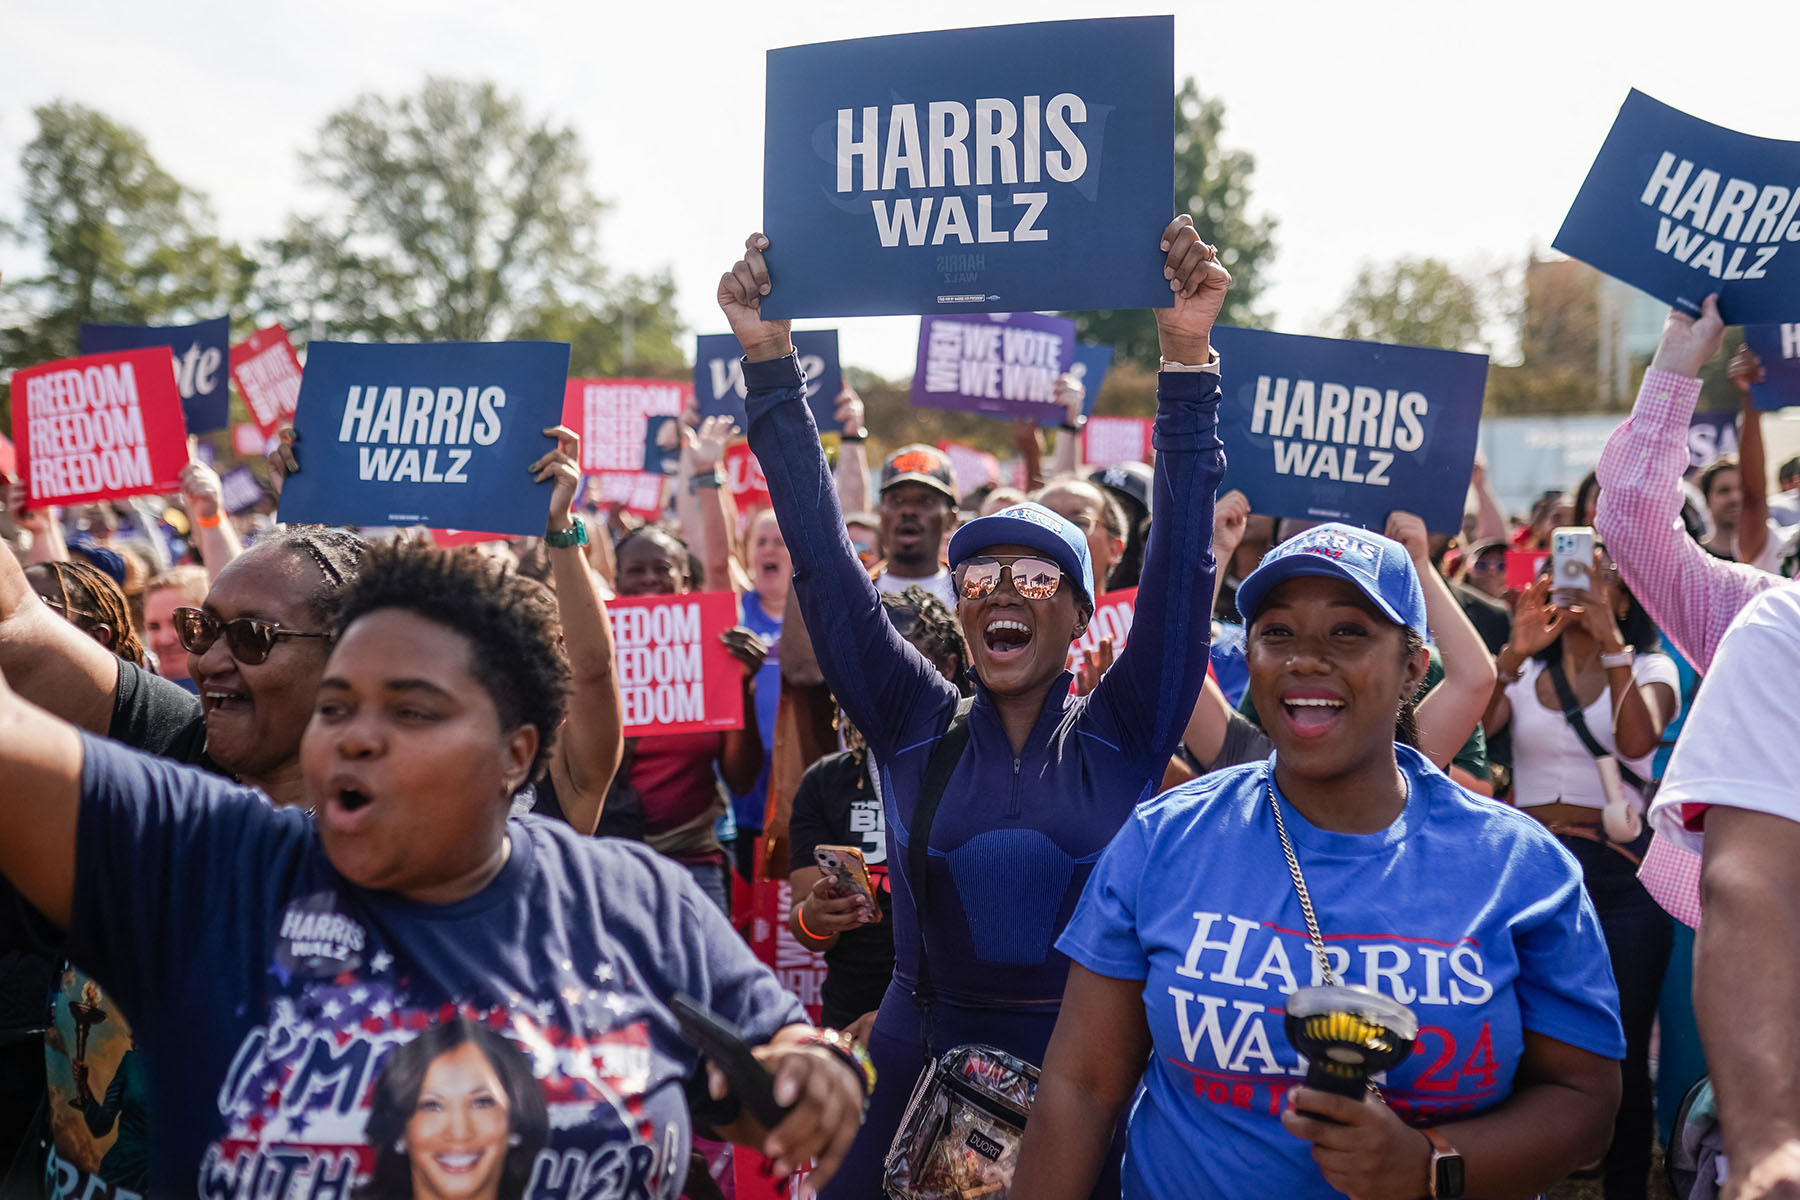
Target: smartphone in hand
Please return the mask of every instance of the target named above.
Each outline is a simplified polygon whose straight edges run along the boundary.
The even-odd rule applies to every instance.
[[[860,894],[866,899],[877,922],[881,919],[881,910],[878,897],[861,850],[857,847],[833,845],[819,845],[814,848],[813,855],[815,863],[824,875],[831,880],[833,893],[840,896]]]
[[[789,1108],[776,1103],[773,1092],[774,1078],[731,1024],[684,994],[677,993],[669,1002],[683,1037],[720,1070],[743,1106],[765,1129],[774,1129],[786,1117]]]

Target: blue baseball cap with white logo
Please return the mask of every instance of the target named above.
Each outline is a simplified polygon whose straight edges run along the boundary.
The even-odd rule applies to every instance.
[[[1094,585],[1087,539],[1080,529],[1071,522],[1040,504],[1025,502],[974,520],[960,527],[951,538],[948,554],[949,567],[954,570],[961,562],[993,546],[1018,545],[1038,551],[1056,563],[1072,581],[1079,585],[1090,610],[1093,606]]]
[[[1282,582],[1300,576],[1324,576],[1346,580],[1364,594],[1381,613],[1396,624],[1413,627],[1423,639],[1429,637],[1423,590],[1410,555],[1400,543],[1381,535],[1349,525],[1330,523],[1312,528],[1274,547],[1238,589],[1235,600],[1247,623],[1253,620],[1271,591]]]

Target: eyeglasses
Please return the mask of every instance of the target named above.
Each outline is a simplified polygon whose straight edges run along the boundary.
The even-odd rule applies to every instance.
[[[993,593],[998,586],[1003,572],[1009,573],[1015,590],[1023,599],[1035,601],[1048,600],[1056,594],[1063,577],[1063,569],[1052,561],[1034,557],[1019,557],[1008,559],[977,557],[964,560],[956,569],[954,576],[958,598],[971,600],[983,598]]]
[[[173,609],[171,614],[179,642],[187,652],[197,655],[204,655],[223,633],[229,653],[240,663],[253,666],[265,662],[277,642],[284,638],[329,638],[329,634],[282,629],[279,623],[248,617],[242,617],[224,622],[198,608],[184,606]]]
[[[1506,564],[1505,559],[1498,556],[1485,556],[1472,563],[1469,569],[1473,573],[1486,573],[1504,571]]]

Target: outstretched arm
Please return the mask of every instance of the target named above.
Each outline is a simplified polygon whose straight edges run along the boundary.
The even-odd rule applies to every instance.
[[[609,619],[596,586],[594,574],[580,544],[547,547],[571,673],[567,717],[553,750],[550,766],[558,800],[569,823],[580,832],[591,835],[597,827],[605,797],[623,755],[622,700],[614,663],[614,641]],[[574,431],[560,425],[544,432],[557,440],[557,449],[532,464],[537,480],[553,482],[547,528],[549,534],[569,534],[575,528],[570,506],[579,483],[580,439]]]
[[[1764,373],[1759,357],[1747,346],[1743,346],[1733,357],[1729,365],[1730,378],[1742,393],[1739,444],[1739,459],[1742,499],[1738,538],[1737,557],[1740,562],[1753,564],[1761,557],[1767,544],[1769,516],[1765,453],[1761,417],[1752,400],[1751,385],[1764,381]]]
[[[946,721],[958,698],[955,688],[915,649],[894,630],[846,535],[835,485],[804,397],[803,378],[793,351],[789,322],[763,320],[759,305],[772,289],[764,235],[752,234],[742,258],[720,280],[717,299],[744,351],[750,444],[764,472],[773,505],[793,563],[796,592],[825,681],[878,755],[894,748],[890,739],[915,726],[924,714]]]
[[[1493,658],[1449,587],[1430,560],[1428,535],[1423,521],[1413,514],[1397,510],[1389,516],[1385,534],[1407,548],[1423,587],[1428,624],[1442,656],[1445,677],[1420,701],[1418,713],[1419,750],[1446,771],[1490,706],[1497,678]]]
[[[1160,374],[1153,440],[1157,451],[1154,478],[1156,519],[1151,523],[1130,637],[1115,666],[1102,679],[1090,701],[1090,713],[1110,722],[1119,744],[1147,779],[1159,779],[1191,716],[1205,676],[1209,651],[1215,563],[1211,548],[1215,494],[1226,462],[1217,430],[1221,385],[1209,335],[1232,281],[1213,248],[1202,241],[1186,214],[1175,219],[1161,234],[1173,307],[1155,310],[1164,369]]]
[[[1705,673],[1732,618],[1752,598],[1780,580],[1749,565],[1725,562],[1708,554],[1682,530],[1680,480],[1688,462],[1687,431],[1700,390],[1698,371],[1720,346],[1724,328],[1713,297],[1707,297],[1699,319],[1672,310],[1650,369],[1646,372],[1631,417],[1609,437],[1596,473],[1601,489],[1595,526],[1627,587],[1695,669]]]
[[[212,469],[195,458],[181,472],[181,495],[193,524],[194,543],[203,561],[209,582],[215,581],[224,567],[244,551],[242,544],[222,502],[222,481]]]
[[[29,703],[12,690],[4,673],[0,673],[0,873],[35,907],[60,929],[70,922],[74,886],[77,821],[83,756],[78,734],[72,726]],[[0,554],[15,570],[10,554]]]

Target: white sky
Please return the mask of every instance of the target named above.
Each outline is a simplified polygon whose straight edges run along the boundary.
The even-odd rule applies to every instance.
[[[9,53],[0,84],[0,215],[16,215],[18,150],[34,135],[31,107],[61,97],[91,105],[140,130],[166,170],[211,197],[226,236],[248,243],[277,232],[301,196],[300,155],[326,116],[365,90],[412,91],[428,73],[495,81],[529,108],[577,127],[591,159],[593,187],[614,206],[602,233],[609,264],[634,271],[673,265],[683,319],[694,332],[722,331],[712,287],[760,216],[764,50],[797,43],[988,23],[1110,15],[1106,7],[1055,0],[1035,4],[694,0],[475,3],[468,0],[318,0],[308,5],[7,0],[0,24]],[[1226,143],[1257,155],[1252,209],[1277,216],[1279,254],[1263,285],[1280,330],[1318,332],[1363,260],[1432,253],[1467,267],[1495,266],[1547,246],[1629,86],[1697,115],[1746,132],[1800,141],[1800,2],[1761,0],[1709,7],[1663,0],[1381,3],[1263,1],[1182,6],[1177,13],[1176,71],[1227,102]],[[917,318],[836,321],[846,362],[896,377],[911,373]],[[15,248],[5,248],[0,264],[24,268]],[[1168,7],[1119,8],[1112,15],[1168,11]]]

